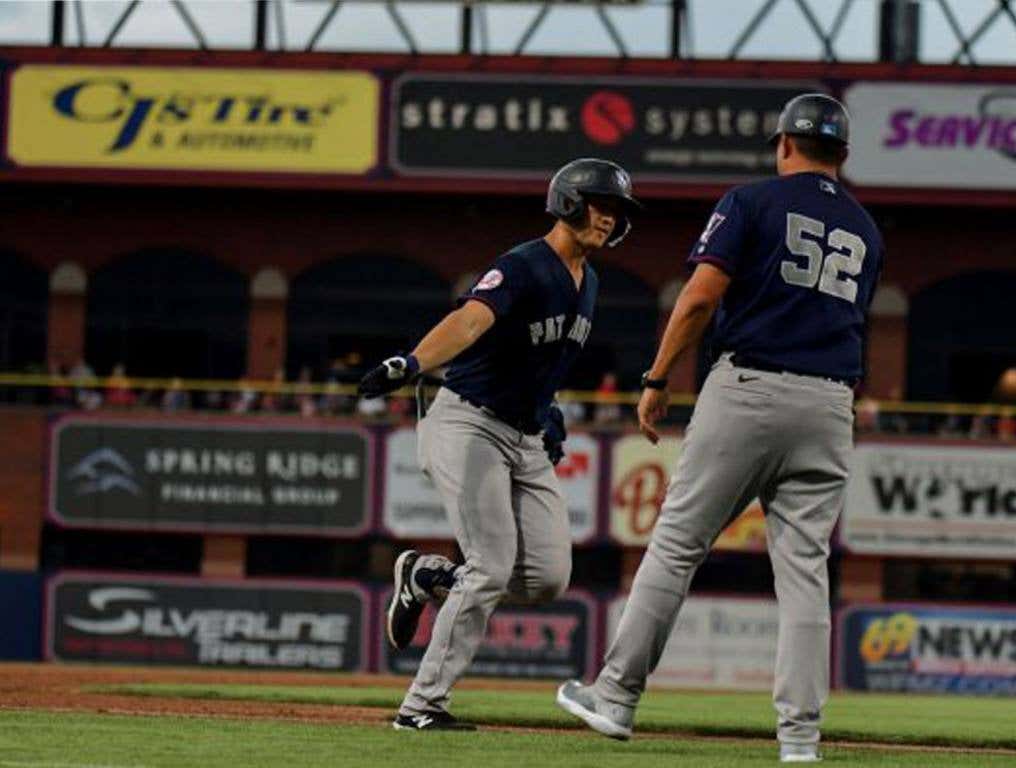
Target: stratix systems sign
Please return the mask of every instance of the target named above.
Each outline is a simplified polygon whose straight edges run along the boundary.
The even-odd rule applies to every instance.
[[[766,144],[785,102],[802,92],[821,90],[815,83],[768,83],[521,76],[419,74],[404,75],[393,86],[389,157],[393,169],[405,175],[429,175],[542,178],[575,157],[598,156],[618,162],[638,178],[661,181],[731,182],[764,177],[775,171],[774,154]]]
[[[167,530],[296,533],[349,536],[360,534],[369,524],[371,443],[368,435],[353,427],[280,427],[263,423],[214,422],[185,419],[143,422],[73,417],[57,422],[52,431],[49,477],[49,516],[65,526]]]

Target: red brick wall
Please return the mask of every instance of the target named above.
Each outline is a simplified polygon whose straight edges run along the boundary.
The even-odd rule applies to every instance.
[[[33,570],[37,569],[44,500],[46,429],[46,415],[39,410],[0,408],[0,450],[5,458],[0,464],[0,568],[11,570]]]
[[[286,307],[285,300],[269,299],[251,299],[247,356],[247,376],[256,379],[271,379],[277,369],[284,366],[286,351]]]

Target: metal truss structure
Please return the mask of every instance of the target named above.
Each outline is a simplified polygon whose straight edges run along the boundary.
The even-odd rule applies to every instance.
[[[725,56],[710,52],[708,58],[745,59],[745,51],[777,13],[793,6],[799,27],[792,34],[812,37],[820,46],[819,60],[834,62],[845,60],[842,50],[845,21],[861,5],[872,15],[878,60],[909,62],[920,61],[921,16],[934,12],[941,15],[956,41],[951,64],[979,65],[975,48],[988,35],[1011,25],[1010,31],[1016,33],[1016,0],[981,0],[982,18],[971,18],[971,0],[745,0],[745,21]],[[344,9],[369,2],[384,9],[409,54],[431,53],[405,9],[416,3],[406,0],[232,0],[238,16],[245,7],[253,19],[249,49],[299,51],[338,50],[321,45],[326,32],[341,24]],[[605,31],[618,57],[645,55],[628,41],[611,14],[618,8],[632,9],[654,7],[666,10],[669,21],[669,57],[679,59],[696,59],[691,20],[694,14],[707,13],[712,0],[542,0],[517,4],[521,12],[533,12],[516,41],[504,52],[526,56],[534,36],[545,24],[553,11],[561,7],[581,8]],[[56,46],[110,47],[123,45],[122,34],[132,17],[153,1],[129,0],[116,16],[111,26],[99,32],[86,29],[86,3],[82,0],[51,0],[49,44]],[[492,53],[488,0],[447,0],[445,4],[457,9],[458,53],[482,55]],[[187,36],[174,43],[176,47],[208,49],[216,48],[191,6],[199,4],[192,0],[169,0]],[[296,9],[305,15],[310,9],[318,16],[315,25],[296,34],[288,18]],[[1012,46],[1011,63],[1016,64],[1016,45]],[[558,54],[573,54],[564,44]]]

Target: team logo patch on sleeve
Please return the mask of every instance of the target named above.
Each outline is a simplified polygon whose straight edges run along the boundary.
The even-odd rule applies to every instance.
[[[499,286],[503,281],[504,277],[502,272],[497,269],[491,269],[484,275],[476,285],[474,290],[490,290]]]
[[[701,253],[705,251],[706,244],[712,236],[725,220],[727,216],[717,213],[713,213],[706,227],[699,238],[699,243],[698,252]]]

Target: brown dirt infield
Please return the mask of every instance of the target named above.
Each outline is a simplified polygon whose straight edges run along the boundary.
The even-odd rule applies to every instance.
[[[0,710],[30,709],[60,712],[74,711],[126,715],[165,715],[274,720],[299,722],[388,726],[393,713],[382,709],[322,704],[190,699],[100,693],[84,690],[93,686],[155,683],[172,684],[232,684],[324,687],[328,686],[359,687],[389,686],[398,689],[406,687],[407,678],[379,675],[338,676],[329,674],[136,667],[112,667],[48,663],[44,664],[0,663]],[[1016,756],[1016,749],[979,749],[897,744],[840,742],[831,741],[825,743],[848,748],[912,751],[978,753]],[[542,690],[551,695],[554,687],[552,683],[527,681],[468,679],[458,684],[461,689],[489,689]],[[681,738],[716,741],[758,741],[731,737],[714,737],[695,734],[640,732],[636,738]],[[484,726],[490,730],[560,733],[557,729]]]

